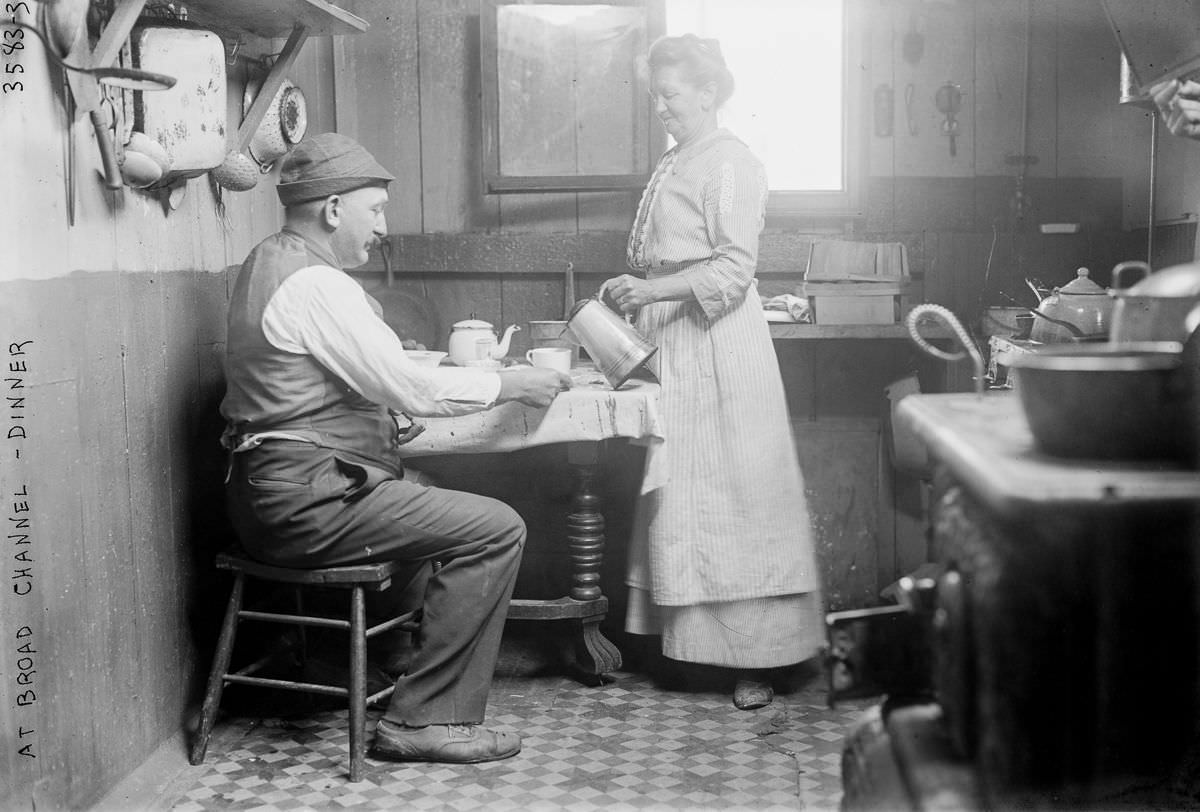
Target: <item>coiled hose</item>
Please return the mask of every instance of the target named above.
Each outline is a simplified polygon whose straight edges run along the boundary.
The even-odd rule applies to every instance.
[[[956,361],[969,356],[974,366],[974,378],[976,395],[982,397],[984,389],[984,362],[981,354],[967,330],[950,310],[940,305],[927,303],[915,306],[909,313],[906,320],[906,325],[913,341],[923,350],[929,354],[946,361]],[[951,330],[963,348],[961,351],[948,352],[932,344],[919,333],[918,325],[922,319],[940,321]]]

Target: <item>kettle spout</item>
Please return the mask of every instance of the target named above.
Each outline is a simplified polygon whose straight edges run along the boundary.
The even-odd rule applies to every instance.
[[[493,347],[490,354],[493,359],[501,359],[507,356],[509,350],[511,338],[513,334],[521,329],[519,325],[514,324],[509,326],[505,331],[498,344]]]

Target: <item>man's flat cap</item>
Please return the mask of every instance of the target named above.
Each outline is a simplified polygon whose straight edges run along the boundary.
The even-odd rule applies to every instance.
[[[322,133],[302,140],[291,149],[282,162],[277,192],[280,201],[285,206],[344,193],[369,185],[384,185],[396,178],[383,168],[369,152],[351,138],[335,133]]]

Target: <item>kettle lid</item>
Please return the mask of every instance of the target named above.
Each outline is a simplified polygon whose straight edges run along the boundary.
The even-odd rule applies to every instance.
[[[1063,293],[1078,295],[1107,295],[1107,291],[1089,278],[1089,269],[1080,267],[1077,271],[1077,275],[1075,279],[1059,288],[1058,290]]]
[[[472,318],[456,322],[452,326],[452,330],[460,330],[483,329],[490,330],[494,328],[491,323],[472,317]]]

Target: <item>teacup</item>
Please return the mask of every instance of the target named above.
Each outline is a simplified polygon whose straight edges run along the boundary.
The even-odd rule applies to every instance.
[[[570,348],[556,347],[537,347],[526,352],[526,359],[534,367],[553,369],[566,374],[570,374],[573,353]]]

